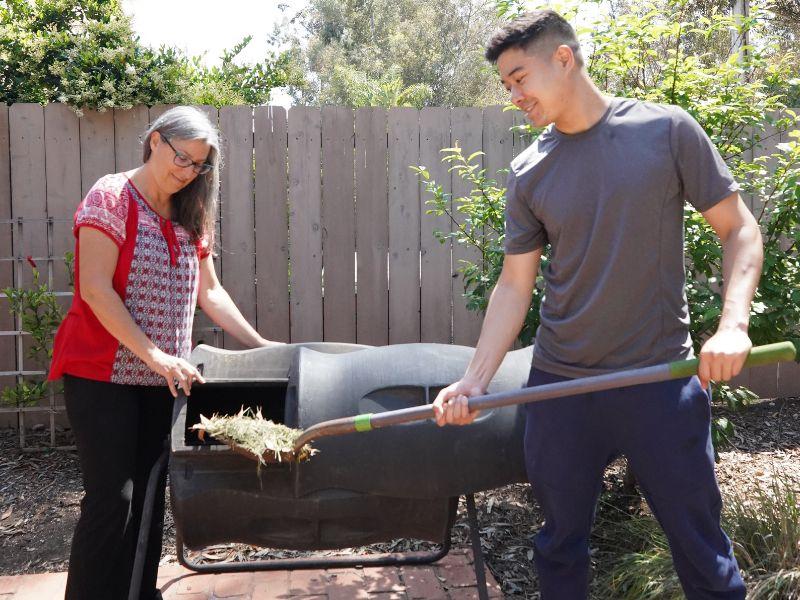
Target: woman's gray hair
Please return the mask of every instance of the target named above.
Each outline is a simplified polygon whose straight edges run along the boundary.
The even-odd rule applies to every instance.
[[[219,174],[221,159],[219,132],[204,113],[196,108],[188,106],[179,106],[168,110],[156,119],[143,135],[143,162],[147,162],[151,155],[150,139],[155,130],[169,140],[201,140],[209,144],[210,150],[206,160],[212,167],[208,173],[196,176],[195,180],[172,196],[176,219],[189,233],[193,241],[197,241],[206,236],[210,244],[212,242],[219,189]]]

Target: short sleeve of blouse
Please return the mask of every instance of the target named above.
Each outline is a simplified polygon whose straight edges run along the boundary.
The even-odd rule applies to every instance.
[[[213,232],[208,232],[203,235],[197,242],[197,249],[199,258],[202,260],[212,254],[213,250],[214,241],[214,237]]]
[[[103,178],[96,183],[81,202],[74,216],[74,233],[76,238],[81,227],[91,227],[104,233],[120,247],[124,243],[126,235],[126,223],[128,208],[128,198],[123,194],[124,184],[120,185],[116,178],[111,176]]]

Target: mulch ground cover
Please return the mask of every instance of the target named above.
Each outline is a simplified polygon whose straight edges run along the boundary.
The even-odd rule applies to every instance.
[[[16,431],[0,430],[0,575],[62,571],[67,569],[71,536],[78,514],[82,490],[77,455],[72,451],[19,451]],[[735,425],[736,433],[727,447],[721,450],[717,471],[723,493],[741,493],[758,484],[768,484],[775,473],[783,473],[800,480],[800,398],[757,401],[742,411],[732,414],[719,407],[714,414],[727,416]],[[476,495],[482,542],[488,565],[507,596],[514,598],[538,598],[536,577],[532,565],[532,539],[541,522],[541,516],[526,484],[515,484]],[[606,472],[601,512],[604,505],[631,511],[647,510],[638,495],[625,495],[624,460],[611,465]],[[233,544],[212,547],[191,556],[197,561],[212,562],[303,555],[298,552],[265,549]],[[389,543],[334,552],[379,552],[431,548],[426,542],[397,540]],[[175,562],[174,523],[168,509],[165,525],[165,538],[162,563]],[[463,501],[454,530],[454,546],[469,547],[469,537]],[[49,441],[49,432],[39,431],[28,435],[27,444],[45,446]],[[69,444],[69,432],[59,432],[57,444]]]

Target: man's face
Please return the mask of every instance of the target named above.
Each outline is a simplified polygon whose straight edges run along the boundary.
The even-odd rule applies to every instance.
[[[524,112],[535,127],[544,127],[557,120],[566,99],[566,77],[569,70],[564,64],[558,50],[551,54],[545,51],[529,52],[519,47],[513,47],[504,51],[497,60],[497,66],[502,82],[511,95],[511,102]]]

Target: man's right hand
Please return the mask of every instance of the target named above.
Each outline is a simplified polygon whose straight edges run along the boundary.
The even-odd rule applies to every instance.
[[[485,390],[476,382],[463,379],[442,389],[437,396],[433,404],[434,413],[437,425],[441,426],[448,425],[466,425],[472,423],[480,413],[479,411],[470,412],[468,406],[468,398],[485,394]]]

